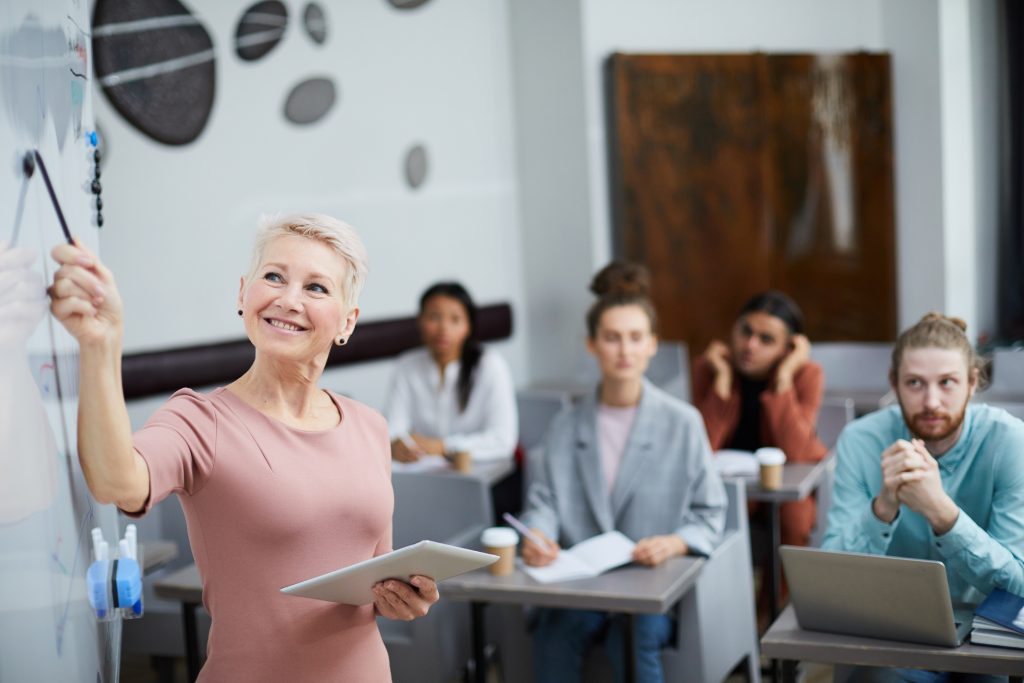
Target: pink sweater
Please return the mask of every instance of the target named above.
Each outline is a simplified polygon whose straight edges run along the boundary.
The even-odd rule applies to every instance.
[[[134,436],[134,446],[149,465],[151,494],[141,514],[173,492],[179,495],[187,522],[190,542],[203,583],[203,603],[212,617],[207,660],[199,679],[210,682],[231,681],[390,681],[388,657],[376,625],[373,606],[353,607],[281,594],[279,588],[390,551],[393,496],[390,480],[390,453],[386,423],[378,413],[352,400],[332,394],[343,418],[333,429],[311,432],[292,428],[258,411],[223,387],[206,394],[181,389]]]

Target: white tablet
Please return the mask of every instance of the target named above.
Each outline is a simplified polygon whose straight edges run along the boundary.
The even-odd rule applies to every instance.
[[[352,605],[365,605],[373,602],[372,586],[380,581],[391,578],[409,582],[413,575],[422,575],[439,582],[450,577],[492,564],[498,560],[498,556],[425,540],[398,550],[282,588],[282,592],[293,595]]]

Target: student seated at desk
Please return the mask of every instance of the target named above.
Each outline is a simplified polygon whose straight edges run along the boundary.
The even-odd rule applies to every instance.
[[[175,393],[134,436],[131,431],[120,377],[123,310],[113,274],[82,246],[61,244],[52,251],[60,266],[49,290],[53,315],[80,344],[78,436],[79,456],[87,485],[99,503],[114,503],[128,515],[140,516],[171,494],[178,495],[187,520],[190,543],[203,583],[203,602],[212,617],[207,659],[199,681],[277,682],[282,681],[390,680],[389,658],[375,621],[377,615],[404,620],[423,616],[439,596],[434,581],[419,575],[408,583],[392,579],[374,585],[374,605],[349,606],[281,594],[281,587],[391,551],[393,498],[386,423],[378,413],[352,400],[317,387],[332,345],[344,345],[354,330],[359,312],[357,301],[366,273],[366,251],[352,227],[327,216],[311,214],[267,218],[254,245],[250,272],[242,278],[237,298],[238,314],[256,351],[252,366],[230,385],[201,393],[186,388]]]
[[[846,427],[839,438],[836,478],[824,549],[936,560],[945,563],[952,601],[975,604],[996,587],[1024,596],[1024,423],[1002,410],[969,402],[980,382],[979,360],[966,335],[965,322],[932,312],[901,334],[893,350],[890,381],[900,403],[863,417]],[[916,681],[945,681],[942,673],[858,669],[855,680]],[[959,680],[992,680],[971,677]]]
[[[803,333],[803,314],[795,302],[782,292],[770,291],[753,297],[743,306],[732,328],[729,344],[714,340],[693,367],[693,401],[703,416],[713,450],[732,449],[751,451],[768,446],[782,448],[789,462],[818,462],[829,450],[816,436],[815,426],[823,392],[823,373],[821,367],[810,359],[810,343]],[[815,499],[810,496],[801,501],[781,505],[781,539],[784,544],[807,546],[816,516]]]
[[[533,476],[524,520],[546,543],[540,546],[524,538],[522,555],[525,562],[538,567],[553,562],[561,546],[570,546],[602,533],[616,529],[637,542],[633,560],[651,567],[684,553],[709,554],[721,539],[727,502],[724,487],[711,462],[711,452],[699,413],[691,406],[667,394],[645,380],[643,374],[656,349],[656,314],[647,294],[649,277],[641,266],[612,263],[596,275],[590,289],[599,297],[587,314],[588,349],[597,359],[601,373],[600,385],[577,404],[555,417],[544,438],[541,458],[531,464]],[[622,623],[598,611],[541,609],[534,637],[536,681],[580,681],[585,648],[607,630],[606,646],[618,681],[624,680],[625,664],[622,660]],[[641,615],[636,618],[637,681],[662,681],[660,649],[669,642],[674,626],[669,615]]]
[[[457,282],[442,282],[430,286],[420,298],[418,322],[424,346],[404,353],[399,357],[390,387],[384,411],[389,424],[393,459],[403,462],[413,462],[423,455],[443,455],[467,450],[477,462],[512,458],[518,438],[518,421],[514,387],[507,364],[496,352],[482,347],[476,338],[477,309],[467,290]]]

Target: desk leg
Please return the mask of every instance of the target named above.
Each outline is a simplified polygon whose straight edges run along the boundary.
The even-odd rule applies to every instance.
[[[781,542],[781,524],[780,503],[772,502],[769,507],[770,511],[770,531],[769,560],[766,564],[767,580],[770,587],[769,608],[772,623],[778,617],[781,592],[781,572],[779,560],[779,546]]]
[[[773,502],[769,505],[770,517],[769,525],[770,529],[769,557],[765,567],[767,575],[766,579],[770,588],[769,595],[769,604],[770,622],[774,623],[779,613],[779,606],[781,595],[781,574],[779,548],[781,541],[781,522],[780,503]],[[772,680],[776,683],[780,682],[779,660],[772,660],[771,665]],[[786,679],[784,670],[782,680],[795,681],[795,679]],[[785,664],[793,664],[795,677],[795,664],[790,661]]]
[[[796,683],[797,679],[797,662],[794,660],[784,660],[782,663],[782,679],[783,683]],[[775,680],[778,681],[777,677]]]
[[[623,632],[625,679],[625,683],[635,683],[636,679],[636,663],[635,640],[636,618],[634,614],[625,614],[626,622]]]
[[[474,669],[473,675],[475,683],[486,683],[487,665],[485,649],[486,645],[484,603],[473,601],[471,605],[472,637]]]
[[[182,602],[182,608],[188,677],[189,681],[193,682],[197,680],[200,669],[200,661],[196,612],[198,605],[194,603]]]

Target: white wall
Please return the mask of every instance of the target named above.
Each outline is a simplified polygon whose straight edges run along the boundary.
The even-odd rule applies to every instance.
[[[324,46],[314,46],[301,29],[301,6],[287,2],[293,14],[282,43],[261,61],[242,62],[231,45],[237,19],[250,2],[203,3],[196,13],[213,37],[217,58],[217,91],[213,114],[203,135],[188,147],[172,148],[154,143],[128,126],[99,93],[97,115],[109,148],[104,169],[105,219],[101,243],[104,258],[118,277],[126,306],[126,351],[133,351],[239,337],[244,333],[235,312],[239,276],[245,271],[257,215],[265,211],[319,210],[344,218],[357,227],[371,254],[371,273],[361,301],[363,321],[413,313],[420,291],[440,278],[460,278],[480,302],[510,301],[518,314],[523,310],[521,245],[519,237],[514,167],[508,35],[504,5],[470,0],[443,0],[412,11],[396,11],[385,2],[325,4],[329,38]],[[340,89],[339,101],[325,119],[307,128],[287,124],[282,115],[283,101],[293,84],[314,75],[331,75]],[[324,382],[379,407],[388,373],[388,363],[331,371]],[[430,164],[426,183],[415,191],[406,188],[403,173],[404,151],[415,142],[427,146]],[[500,346],[516,372],[523,370],[523,316],[518,316],[514,340]]]
[[[524,261],[524,281],[529,337],[530,379],[568,377],[582,348],[584,311],[587,305],[586,287],[593,265],[588,193],[589,161],[585,141],[586,119],[583,81],[582,23],[580,7],[576,2],[541,0],[510,0],[509,8],[518,158],[519,205]]]

